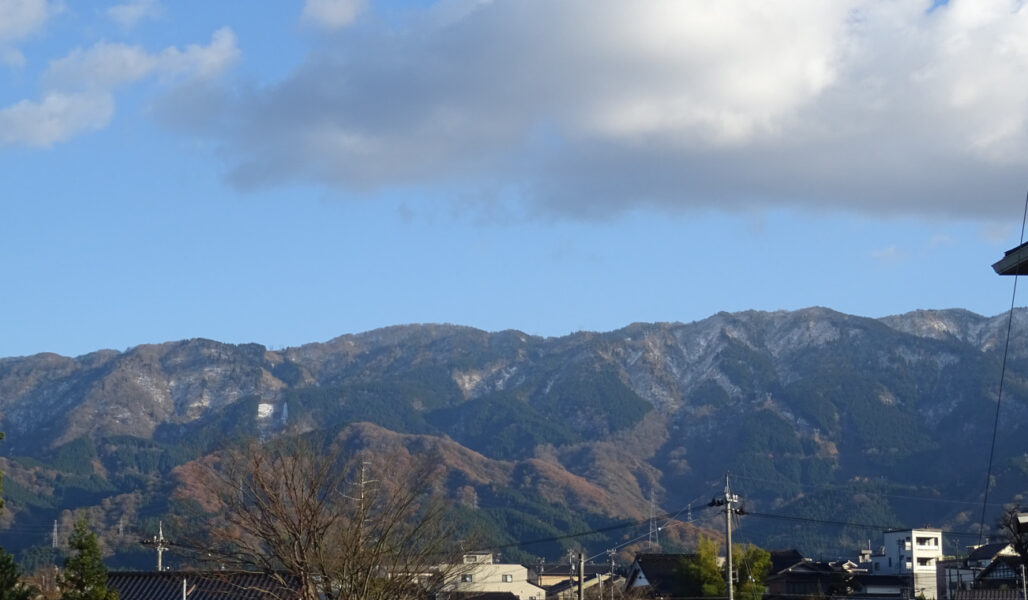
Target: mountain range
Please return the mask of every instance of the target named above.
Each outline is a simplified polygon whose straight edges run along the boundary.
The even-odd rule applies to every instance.
[[[924,310],[874,320],[811,307],[799,311],[721,313],[693,323],[636,323],[615,331],[542,338],[515,331],[489,332],[453,325],[396,326],[281,350],[196,339],[67,357],[49,354],[0,359],[0,426],[7,436],[0,448],[7,508],[0,517],[0,542],[30,567],[51,560],[52,533],[68,531],[75,511],[83,508],[98,527],[112,564],[145,567],[150,555],[136,542],[152,535],[190,486],[179,467],[237,441],[325,430],[370,456],[392,450],[439,453],[448,470],[446,490],[463,517],[510,559],[552,558],[579,543],[595,553],[613,547],[635,549],[649,538],[648,518],[665,525],[657,535],[664,550],[688,548],[699,534],[717,535],[719,515],[706,504],[723,491],[726,473],[749,513],[739,519],[737,538],[770,548],[797,548],[808,555],[848,556],[879,539],[883,528],[925,526],[943,528],[951,553],[977,540],[991,453],[992,464],[984,524],[990,529],[1003,503],[1025,500],[1028,478],[1028,309],[989,318],[961,310]]]

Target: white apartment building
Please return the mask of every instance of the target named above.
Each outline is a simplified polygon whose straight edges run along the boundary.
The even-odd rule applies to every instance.
[[[492,553],[474,553],[463,556],[464,565],[445,584],[442,591],[451,592],[510,592],[517,596],[519,600],[545,600],[545,589],[528,582],[528,569],[520,564],[494,563]]]
[[[915,529],[911,530],[892,530],[884,533],[884,545],[882,553],[871,556],[873,575],[897,575],[908,577],[911,584],[908,597],[915,598],[922,595],[929,600],[935,600],[939,598],[937,582],[937,564],[942,555],[942,532],[936,529]]]

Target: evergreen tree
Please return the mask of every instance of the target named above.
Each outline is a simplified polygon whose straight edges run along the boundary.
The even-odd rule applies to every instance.
[[[744,600],[760,600],[765,593],[764,580],[771,568],[771,558],[768,552],[752,544],[738,545],[733,546],[733,564],[738,573],[738,581],[735,591],[735,597]]]
[[[34,596],[35,590],[30,586],[22,582],[20,572],[12,554],[0,547],[0,600],[28,600]],[[3,472],[0,470],[0,493],[2,493],[2,484]],[[0,510],[4,509],[4,500],[0,496]],[[0,432],[0,440],[3,440],[5,436],[4,432]]]
[[[4,498],[0,497],[0,510],[4,509],[5,503]],[[3,473],[4,472],[0,471],[0,493],[2,493],[2,487]],[[5,437],[5,433],[0,431],[0,440],[3,440]]]
[[[103,563],[97,537],[89,528],[84,516],[75,523],[73,532],[69,539],[69,545],[72,555],[65,560],[64,568],[62,600],[118,600],[117,591],[107,589],[107,570]]]
[[[726,586],[723,572],[718,565],[718,543],[708,537],[700,537],[696,552],[680,564],[679,573],[683,578],[687,595],[692,597],[726,596]]]
[[[29,600],[33,595],[33,589],[22,582],[17,564],[15,562],[13,555],[0,548],[0,600]]]
[[[691,597],[724,597],[728,594],[724,567],[718,564],[719,544],[710,538],[700,537],[695,553],[683,561],[679,568],[678,573],[682,578],[687,595]],[[771,567],[770,553],[751,544],[745,545],[734,544],[733,549],[733,566],[739,578],[734,587],[735,597],[741,600],[760,600],[765,590],[763,581]]]

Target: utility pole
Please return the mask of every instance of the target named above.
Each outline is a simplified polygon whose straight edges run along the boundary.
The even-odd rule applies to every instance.
[[[584,600],[584,552],[579,552],[578,558],[579,566],[578,589],[578,600]]]
[[[655,509],[655,499],[653,490],[651,490],[650,498],[649,517],[648,547],[651,552],[655,552],[659,543],[659,528],[656,524]]]
[[[162,557],[163,553],[169,549],[168,545],[168,541],[163,535],[163,523],[159,521],[159,534],[148,540],[145,539],[140,542],[144,545],[153,545],[157,553],[157,571],[159,572],[163,571]]]
[[[740,502],[739,496],[731,493],[728,476],[726,473],[725,478],[725,488],[723,497],[712,499],[708,506],[724,506],[723,511],[725,515],[726,539],[726,573],[727,595],[728,600],[734,600],[734,594],[733,585],[734,577],[732,555],[732,531],[731,520],[733,514],[744,514],[741,508],[732,507]]]
[[[614,588],[614,578],[615,556],[616,551],[613,548],[608,550],[608,552],[610,563],[609,578],[610,592],[610,596],[611,600],[614,600],[615,589]]]

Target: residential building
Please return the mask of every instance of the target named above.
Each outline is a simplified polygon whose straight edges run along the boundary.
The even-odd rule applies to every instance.
[[[897,575],[907,581],[908,587],[905,591],[906,597],[915,598],[922,596],[928,600],[935,600],[939,597],[937,577],[937,563],[942,556],[942,532],[937,529],[914,529],[910,530],[891,530],[884,533],[884,545],[881,552],[871,556],[871,575]]]
[[[464,595],[469,594],[480,595],[486,593],[510,593],[516,596],[518,600],[545,600],[546,594],[542,588],[529,582],[528,569],[519,564],[495,563],[492,553],[474,553],[464,555],[462,566],[451,575],[443,586],[442,592]]]
[[[770,551],[771,568],[764,581],[767,589],[765,599],[795,600],[797,598],[831,598],[845,596],[876,586],[873,579],[869,580],[865,578],[862,585],[855,584],[855,575],[867,573],[864,569],[859,569],[857,564],[851,561],[817,562],[803,556],[795,549]]]
[[[577,582],[577,574],[578,565],[571,561],[555,563],[541,563],[529,570],[529,581],[543,588],[547,588],[573,581]],[[608,574],[611,566],[603,564],[586,563],[583,568],[587,579]]]
[[[877,575],[858,573],[853,576],[851,583],[852,587],[851,598],[865,600],[895,600],[911,598],[912,589],[910,577],[897,575]]]
[[[626,575],[624,589],[626,593],[638,592],[653,598],[681,598],[691,596],[682,568],[686,561],[695,556],[694,554],[642,553],[637,555]],[[723,563],[719,556],[718,560],[719,566]]]
[[[974,587],[981,590],[1017,590],[1025,585],[1023,577],[1025,575],[1020,557],[1015,554],[998,556],[978,574]]]
[[[1000,557],[1016,555],[1011,544],[1006,541],[968,547],[969,552],[967,558],[939,560],[939,586],[940,600],[955,600],[958,591],[967,591],[973,589],[979,574],[995,560]]]

